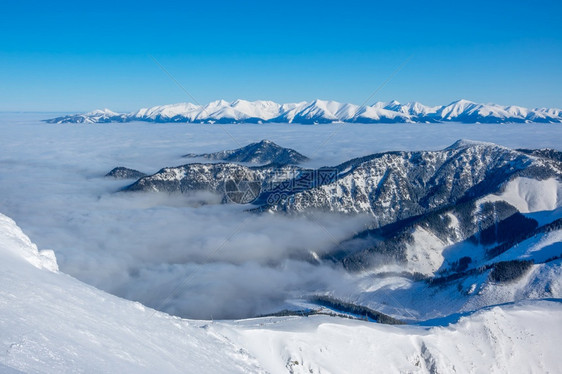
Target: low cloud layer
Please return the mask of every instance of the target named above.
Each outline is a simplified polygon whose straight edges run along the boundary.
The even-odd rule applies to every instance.
[[[272,311],[283,304],[283,299],[300,293],[328,291],[330,285],[345,276],[341,271],[308,263],[312,252],[321,254],[333,247],[334,243],[356,233],[370,221],[367,217],[326,216],[311,218],[248,213],[239,206],[209,205],[194,207],[185,204],[184,196],[161,196],[150,194],[104,195],[99,201],[98,210],[72,219],[73,235],[80,238],[80,248],[65,251],[59,257],[61,268],[87,282],[108,291],[175,314],[200,318],[225,318],[240,317]],[[329,280],[324,277],[330,273]]]

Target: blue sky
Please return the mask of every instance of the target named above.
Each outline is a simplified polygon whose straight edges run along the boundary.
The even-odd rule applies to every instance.
[[[264,99],[289,102],[322,98],[360,104],[401,65],[411,57],[405,67],[370,101],[419,101],[430,105],[443,104],[461,98],[477,101],[528,106],[562,107],[562,6],[559,1],[483,2],[422,1],[382,2],[369,1],[273,2],[234,1],[184,2],[149,1],[45,2],[3,0],[0,8],[0,111],[81,111],[104,107],[125,111],[143,107],[191,100],[149,57],[154,56],[201,104],[216,99]]]

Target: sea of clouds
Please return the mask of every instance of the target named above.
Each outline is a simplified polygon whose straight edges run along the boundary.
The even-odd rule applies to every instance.
[[[248,213],[245,205],[219,205],[216,197],[208,194],[180,195],[117,192],[131,182],[103,178],[114,166],[125,166],[151,174],[166,166],[176,166],[188,162],[180,155],[234,149],[265,138],[294,149],[312,158],[307,167],[331,166],[355,157],[390,150],[442,149],[461,138],[493,142],[510,147],[543,147],[560,148],[560,126],[536,124],[497,125],[437,124],[400,124],[292,125],[288,124],[246,125],[155,124],[143,123],[81,125],[56,125],[40,122],[53,114],[0,113],[0,212],[13,218],[41,249],[54,249],[61,271],[104,290],[177,315],[194,318],[241,318],[280,310],[288,306],[286,301],[322,291],[353,295],[357,288],[356,276],[348,274],[336,266],[314,262],[312,254],[322,255],[338,242],[367,227],[371,223],[372,217],[317,214],[303,217]]]

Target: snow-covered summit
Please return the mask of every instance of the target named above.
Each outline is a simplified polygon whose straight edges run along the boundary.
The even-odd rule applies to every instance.
[[[298,164],[307,160],[307,157],[292,149],[282,147],[269,140],[263,140],[237,149],[221,151],[213,153],[199,154],[187,154],[182,157],[191,158],[203,158],[213,160],[219,160],[233,162],[255,163],[259,164],[266,163],[272,163],[278,165]]]
[[[490,123],[532,122],[562,123],[562,109],[544,108],[529,109],[513,105],[507,106],[477,103],[463,99],[441,106],[427,106],[417,102],[402,104],[395,100],[388,102],[378,102],[369,106],[318,99],[310,102],[280,104],[272,101],[248,101],[239,99],[232,102],[221,100],[214,101],[202,106],[190,103],[181,103],[144,108],[130,113],[116,113],[107,109],[49,119],[48,123],[86,123],[139,121],[158,122],[219,123],[243,123],[282,122],[307,124],[340,122],[379,123],[409,122],[414,123],[439,122]]]
[[[94,116],[104,116],[102,115],[109,116],[114,116],[119,115],[119,114],[106,108],[104,109],[100,109],[94,110],[85,114],[85,115]]]
[[[502,147],[494,143],[481,141],[477,141],[468,139],[459,139],[454,143],[450,146],[444,149],[446,150],[459,149],[463,149],[480,146],[487,147]]]

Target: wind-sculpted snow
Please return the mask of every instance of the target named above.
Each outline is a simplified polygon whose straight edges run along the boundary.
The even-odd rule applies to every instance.
[[[204,123],[293,123],[308,124],[341,122],[354,123],[423,123],[446,122],[479,123],[523,123],[527,122],[562,123],[562,109],[540,108],[530,109],[517,106],[503,106],[495,104],[484,104],[463,100],[455,101],[447,105],[437,106],[426,106],[417,102],[402,104],[396,101],[386,103],[378,102],[370,106],[361,106],[353,104],[321,100],[307,102],[280,104],[270,101],[253,101],[237,100],[231,103],[219,99],[204,106],[187,103],[164,105],[141,109],[130,113],[117,113],[106,109],[48,119],[48,123],[97,123],[142,121],[166,123],[171,122]]]
[[[6,261],[7,256],[20,260],[24,260],[39,269],[46,269],[53,272],[58,272],[58,267],[55,255],[52,250],[38,250],[37,246],[25,235],[12,219],[0,213],[0,245],[3,260]]]

